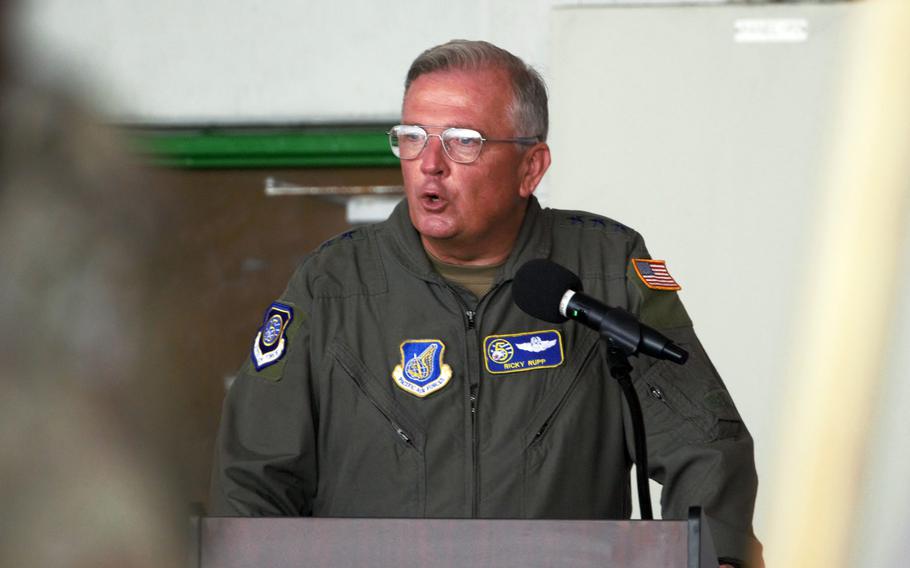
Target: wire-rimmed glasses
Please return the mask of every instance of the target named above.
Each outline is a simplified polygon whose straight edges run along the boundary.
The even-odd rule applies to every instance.
[[[452,127],[435,127],[416,125],[397,125],[388,130],[389,142],[392,151],[395,156],[403,160],[411,160],[417,158],[426,146],[430,137],[434,136],[440,138],[445,154],[454,162],[465,164],[473,162],[479,157],[485,142],[508,142],[529,145],[539,142],[539,136],[501,139],[494,139],[484,138],[480,132],[472,129]],[[443,128],[439,134],[429,134],[426,128]]]

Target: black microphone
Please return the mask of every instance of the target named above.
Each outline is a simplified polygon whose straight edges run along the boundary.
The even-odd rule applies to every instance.
[[[685,363],[689,354],[659,332],[641,323],[629,312],[621,308],[607,306],[582,292],[582,283],[578,276],[561,265],[545,259],[534,259],[524,264],[517,272],[512,286],[513,298],[518,307],[531,316],[553,323],[560,323],[573,319],[597,331],[628,355],[642,353],[658,359],[664,359],[679,364]]]

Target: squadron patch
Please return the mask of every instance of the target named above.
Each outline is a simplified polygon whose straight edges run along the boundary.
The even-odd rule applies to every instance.
[[[662,260],[638,259],[633,258],[631,261],[637,275],[648,288],[658,290],[679,291],[681,287],[670,274],[666,267],[666,262]]]
[[[275,302],[270,306],[266,312],[263,323],[254,341],[251,358],[257,372],[276,363],[282,358],[286,351],[287,342],[286,331],[294,317],[293,307]]]
[[[486,337],[484,341],[484,355],[486,368],[490,373],[497,374],[510,373],[557,367],[564,362],[564,355],[561,334],[556,330],[545,330],[541,331],[502,335],[494,335]]]
[[[391,375],[396,385],[411,394],[422,398],[443,388],[449,381],[452,376],[452,368],[443,362],[445,346],[442,341],[434,339],[423,339],[419,340],[406,340],[400,345],[401,357],[401,364],[396,366]]]

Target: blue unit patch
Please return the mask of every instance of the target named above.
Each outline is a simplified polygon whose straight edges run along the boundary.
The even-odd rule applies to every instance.
[[[484,341],[484,355],[486,368],[490,373],[497,374],[510,373],[557,367],[564,362],[564,355],[561,334],[556,329],[514,334],[487,336]]]
[[[258,371],[278,362],[286,352],[286,331],[294,316],[292,307],[277,302],[272,304],[266,312],[263,323],[254,341],[251,358],[256,369]]]
[[[452,376],[452,368],[443,362],[443,358],[445,347],[442,341],[434,339],[422,339],[420,340],[406,340],[400,344],[401,358],[401,364],[396,366],[392,373],[393,380],[396,385],[411,394],[422,398],[443,388],[449,381]]]

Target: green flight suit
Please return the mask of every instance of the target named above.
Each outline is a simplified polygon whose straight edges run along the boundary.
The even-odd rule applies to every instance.
[[[543,210],[532,197],[514,250],[500,271],[492,289],[478,302],[470,292],[447,283],[432,269],[403,201],[386,222],[355,229],[331,240],[303,261],[277,304],[293,310],[293,319],[275,316],[275,333],[262,329],[273,346],[281,329],[285,343],[279,359],[260,368],[255,355],[242,369],[226,399],[217,448],[211,502],[213,514],[263,516],[554,518],[628,518],[631,511],[630,471],[633,449],[630,418],[618,384],[608,373],[604,344],[597,333],[572,321],[554,325],[526,315],[512,303],[511,281],[519,266],[532,258],[550,258],[581,276],[586,292],[610,305],[626,308],[691,352],[686,366],[634,357],[633,380],[642,403],[648,437],[650,476],[664,485],[661,501],[663,518],[686,518],[689,505],[704,506],[719,556],[743,559],[757,542],[750,526],[757,484],[751,438],[721,380],[703,350],[676,292],[649,289],[631,268],[631,258],[649,258],[640,234],[609,219],[583,212]],[[557,367],[492,374],[485,339],[492,335],[539,334],[548,330],[558,332],[564,351]],[[443,347],[436,365],[449,365],[451,377],[443,388],[421,398],[398,387],[392,378],[396,366],[404,365],[403,341],[433,340]]]

